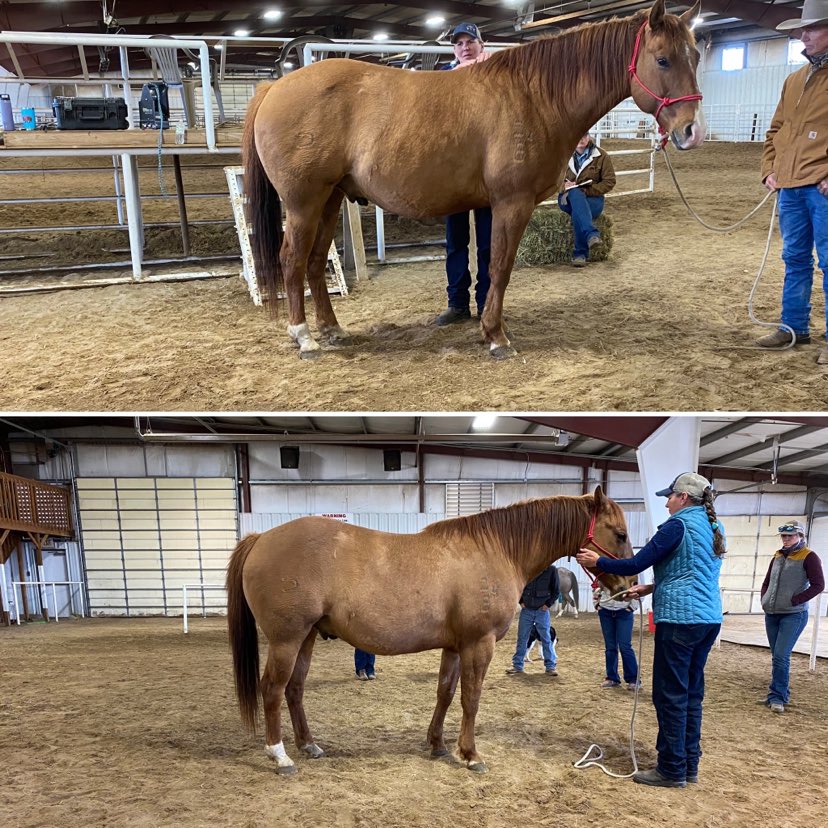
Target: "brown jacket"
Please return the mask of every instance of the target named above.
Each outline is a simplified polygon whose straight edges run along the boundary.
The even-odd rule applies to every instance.
[[[785,188],[815,184],[828,177],[828,66],[814,72],[808,77],[811,67],[808,65],[788,76],[784,84],[780,100],[765,139],[761,168],[762,182],[772,172],[776,174],[778,187]]]
[[[607,153],[598,147],[593,145],[591,158],[588,162],[576,175],[573,158],[570,157],[565,177],[567,181],[577,182],[591,180],[592,184],[582,188],[585,195],[591,197],[604,195],[614,188],[616,183],[616,177],[612,162]]]

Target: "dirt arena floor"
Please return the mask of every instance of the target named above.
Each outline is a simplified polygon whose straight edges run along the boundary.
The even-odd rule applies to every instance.
[[[0,824],[9,828],[116,826],[434,826],[440,828],[530,825],[583,827],[604,825],[736,828],[764,824],[792,828],[818,824],[828,805],[825,747],[828,736],[828,669],[822,659],[816,674],[807,673],[807,656],[793,656],[793,703],[782,717],[754,703],[763,696],[770,669],[768,650],[725,644],[708,661],[700,782],[683,790],[648,788],[572,766],[594,740],[602,745],[614,771],[629,772],[628,740],[633,694],[625,690],[601,691],[604,649],[595,615],[558,619],[560,677],[547,678],[536,661],[521,678],[504,675],[514,644],[515,625],[498,647],[485,683],[478,723],[478,747],[489,763],[489,774],[472,774],[453,759],[430,760],[424,740],[435,698],[438,652],[378,659],[378,681],[357,683],[353,676],[352,648],[342,642],[318,642],[307,686],[306,707],[315,738],[328,754],[323,760],[298,759],[299,772],[291,778],[277,775],[259,737],[245,735],[236,709],[223,618],[197,619],[184,637],[180,619],[101,619],[0,629],[0,663],[3,669],[0,733],[5,759]],[[636,751],[642,767],[654,763],[655,718],[646,689],[641,695],[636,722]],[[447,741],[456,739],[459,723],[459,697],[447,716]],[[653,640],[645,633],[643,665],[648,686]],[[286,748],[296,758],[291,739]]]
[[[500,363],[489,358],[474,321],[439,329],[429,323],[446,304],[443,262],[378,267],[347,296],[333,300],[340,321],[355,337],[355,345],[329,352],[312,364],[300,361],[285,333],[285,315],[275,322],[253,304],[238,276],[204,281],[113,286],[27,295],[0,295],[0,409],[19,411],[207,410],[354,411],[440,410],[691,411],[813,411],[828,408],[828,372],[813,362],[823,330],[824,300],[818,277],[813,299],[813,344],[778,354],[752,349],[752,340],[768,330],[750,322],[747,301],[761,261],[769,222],[769,204],[741,230],[723,235],[705,230],[687,214],[659,157],[655,193],[608,200],[607,211],[614,221],[615,245],[609,260],[578,271],[566,265],[516,269],[505,299],[505,318],[519,357]],[[696,152],[669,152],[692,205],[712,224],[729,224],[747,213],[765,195],[758,178],[761,146],[709,143]],[[114,231],[91,238],[82,234],[0,236],[5,255],[25,256],[0,263],[7,271],[46,263],[128,259],[125,231]],[[0,177],[0,183],[34,195],[111,191],[112,174],[56,175],[44,173]],[[112,220],[114,205],[86,202],[68,216],[65,205],[1,208],[0,225],[42,226],[51,221],[79,223]],[[758,319],[773,323],[778,319],[783,272],[777,235],[754,303]],[[209,225],[193,228],[194,254],[207,257],[237,251],[233,227]],[[224,192],[222,171],[184,167],[187,192]],[[149,231],[148,258],[181,255],[176,229]],[[230,217],[229,201],[221,197],[191,201],[190,220]],[[175,202],[147,202],[144,221],[175,220]],[[142,192],[158,191],[157,173],[145,160]],[[32,278],[0,275],[0,287],[31,284]],[[440,224],[418,229],[419,239],[440,237]],[[54,279],[66,282],[83,278],[70,272]],[[405,239],[405,222],[391,236]],[[14,159],[0,158],[0,168],[8,169]]]

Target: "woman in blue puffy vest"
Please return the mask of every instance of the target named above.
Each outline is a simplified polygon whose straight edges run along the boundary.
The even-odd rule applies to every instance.
[[[722,615],[719,587],[719,574],[725,549],[724,534],[715,512],[711,484],[701,475],[689,472],[680,475],[666,488],[655,493],[667,498],[666,507],[671,516],[643,548],[631,559],[612,559],[583,548],[576,558],[580,564],[598,571],[626,575],[637,574],[652,566],[654,571],[654,585],[636,585],[625,595],[626,599],[653,593],[653,610],[656,626],[652,686],[652,697],[659,725],[657,741],[658,762],[655,768],[635,773],[633,778],[636,783],[666,787],[682,787],[698,781],[705,662],[721,627]]]

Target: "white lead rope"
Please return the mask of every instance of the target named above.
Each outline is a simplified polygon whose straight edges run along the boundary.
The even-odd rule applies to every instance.
[[[765,322],[756,318],[753,309],[753,300],[767,261],[776,215],[778,199],[774,197],[770,222],[763,257],[750,292],[748,302],[748,311],[751,321],[757,325],[776,329],[781,328],[790,332],[791,340],[788,344],[772,350],[779,351],[793,348],[796,343],[796,334],[790,326],[782,322]],[[732,225],[721,227],[714,226],[707,223],[693,210],[686,198],[678,181],[668,154],[665,150],[662,154],[681,200],[691,215],[704,227],[714,232],[726,233],[738,229],[748,221],[771,197],[776,195],[776,191],[769,191],[760,203],[744,217]],[[758,346],[728,346],[724,350],[732,350],[736,347],[740,349],[757,350],[763,350]]]
[[[642,605],[639,601],[639,631],[638,654],[638,673],[630,724],[630,737],[629,746],[633,769],[630,773],[620,774],[610,771],[600,760],[604,758],[603,752],[599,745],[592,743],[582,757],[572,764],[577,769],[584,769],[594,766],[599,768],[606,774],[612,777],[622,779],[630,778],[639,770],[634,746],[635,736],[635,730],[634,726],[641,683],[641,663],[643,640],[643,629],[644,619]],[[627,593],[627,589],[622,591],[611,596],[608,600],[613,600]]]

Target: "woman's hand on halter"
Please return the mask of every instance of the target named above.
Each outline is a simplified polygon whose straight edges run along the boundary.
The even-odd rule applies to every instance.
[[[622,596],[624,600],[628,600],[639,599],[643,596],[651,594],[654,589],[654,584],[649,584],[645,585],[637,584],[633,586]]]
[[[588,568],[595,568],[598,560],[600,556],[596,552],[582,547],[576,557],[577,562],[581,565]]]

